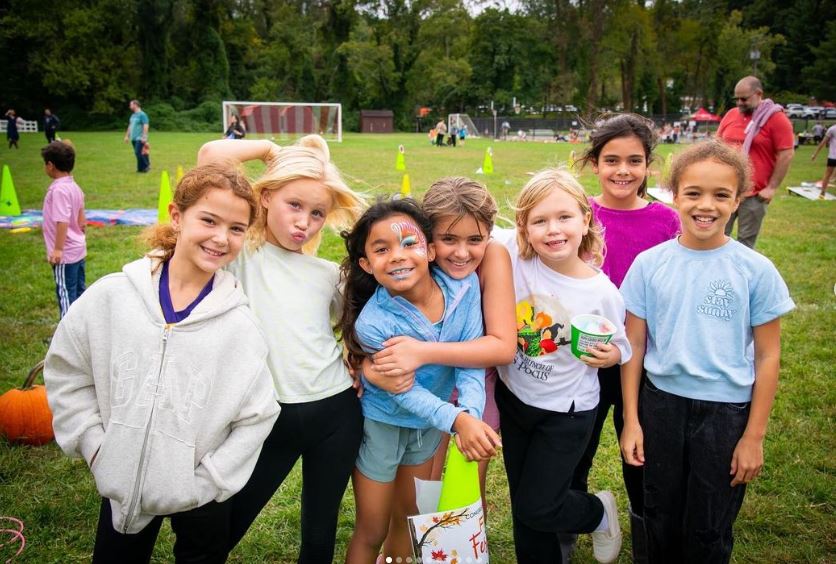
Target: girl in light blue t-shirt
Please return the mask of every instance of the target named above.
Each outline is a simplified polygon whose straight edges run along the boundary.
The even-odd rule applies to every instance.
[[[711,141],[688,148],[673,163],[670,182],[682,225],[682,236],[639,254],[621,286],[627,312],[626,330],[633,350],[632,359],[621,368],[625,423],[620,442],[626,463],[644,467],[644,512],[650,562],[699,561],[728,562],[733,546],[732,527],[741,506],[747,484],[760,474],[763,463],[763,439],[777,385],[780,356],[780,317],[795,308],[785,283],[769,259],[724,235],[725,226],[749,184],[745,155],[720,142]],[[647,382],[639,393],[642,366],[647,370]]]

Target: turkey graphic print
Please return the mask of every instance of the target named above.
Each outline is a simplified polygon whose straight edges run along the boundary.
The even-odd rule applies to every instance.
[[[546,296],[532,295],[518,302],[516,306],[517,336],[517,351],[513,364],[523,373],[537,380],[548,382],[553,367],[549,364],[536,361],[537,358],[555,354],[561,346],[570,345],[570,315],[557,299]]]

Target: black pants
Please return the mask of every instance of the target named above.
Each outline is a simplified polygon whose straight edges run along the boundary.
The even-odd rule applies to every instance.
[[[331,397],[312,402],[281,405],[281,413],[263,447],[252,476],[244,488],[232,498],[230,550],[239,542],[262,509],[270,500],[300,457],[302,458],[301,545],[298,563],[331,564],[333,557],[339,508],[356,460],[363,433],[363,417],[359,401],[353,387]]]
[[[588,491],[588,477],[599,443],[603,427],[608,417],[610,406],[613,406],[613,423],[617,438],[619,440],[624,426],[623,415],[623,401],[621,389],[620,366],[617,365],[609,368],[599,369],[598,376],[600,387],[600,399],[592,433],[586,449],[575,471],[572,483],[572,489]],[[622,473],[632,512],[640,518],[643,514],[643,467],[632,466],[625,463],[622,457]]]
[[[694,400],[667,393],[657,388],[647,379],[641,397],[645,458],[645,522],[649,544],[650,563],[726,563],[730,560],[733,544],[733,524],[741,507],[746,485],[730,486],[732,478],[729,473],[733,453],[748,421],[750,403],[741,404]]]
[[[229,501],[218,503],[214,501],[192,510],[170,515],[171,526],[176,536],[173,550],[176,563],[198,563],[205,564],[226,562],[227,552],[227,541],[229,530]],[[93,557],[93,564],[115,563],[122,564],[140,564],[150,562],[156,540],[164,517],[160,516],[154,518],[143,530],[136,534],[122,534],[113,529],[110,501],[104,497],[101,504]]]
[[[591,533],[602,520],[604,509],[600,500],[593,495],[570,488],[573,472],[588,442],[595,417],[595,410],[565,413],[552,412],[527,405],[521,401],[499,380],[496,385],[496,398],[500,416],[504,460],[510,488],[516,557],[519,564],[533,563],[552,564],[561,562],[562,558],[557,533]]]

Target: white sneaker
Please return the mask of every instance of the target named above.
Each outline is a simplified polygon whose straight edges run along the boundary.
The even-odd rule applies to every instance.
[[[595,494],[603,504],[608,523],[608,529],[603,531],[596,531],[591,533],[593,548],[593,553],[596,560],[602,563],[610,563],[615,561],[618,557],[622,543],[622,535],[620,529],[618,513],[616,501],[613,495],[610,491],[602,491]]]

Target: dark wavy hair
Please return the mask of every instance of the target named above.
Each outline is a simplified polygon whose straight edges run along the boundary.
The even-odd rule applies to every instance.
[[[375,278],[360,267],[359,260],[366,257],[365,245],[373,225],[379,221],[395,215],[404,215],[412,219],[421,230],[426,238],[428,245],[432,240],[432,224],[418,203],[409,197],[400,199],[379,200],[365,211],[350,231],[342,231],[341,235],[345,242],[347,254],[341,264],[341,276],[344,283],[344,305],[342,314],[335,328],[341,330],[341,337],[347,350],[349,362],[353,365],[358,364],[366,354],[357,339],[354,329],[356,321],[362,310],[379,285]]]
[[[606,114],[595,124],[594,129],[590,136],[590,146],[577,163],[583,167],[590,165],[597,165],[601,153],[606,144],[615,139],[626,137],[637,137],[642,144],[648,167],[654,159],[653,152],[656,146],[658,138],[654,128],[654,123],[649,119],[633,113]],[[645,178],[638,190],[639,197],[645,198],[647,189],[647,178]]]

